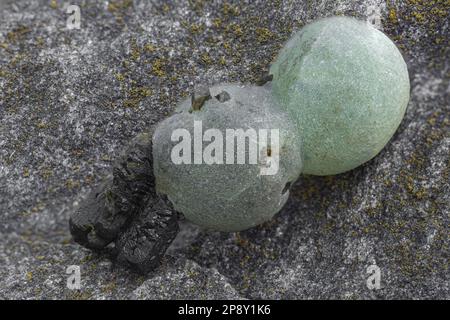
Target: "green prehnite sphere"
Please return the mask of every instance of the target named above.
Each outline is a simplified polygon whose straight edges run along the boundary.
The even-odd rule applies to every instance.
[[[290,113],[297,123],[303,143],[304,161],[304,174],[329,175],[341,173],[353,169],[377,155],[390,139],[398,127],[404,115],[410,96],[410,85],[407,67],[401,54],[393,42],[385,35],[367,23],[346,17],[333,17],[319,20],[304,27],[287,42],[269,71],[273,76],[272,90],[276,100]]]
[[[205,228],[221,231],[239,231],[252,227],[269,220],[279,211],[288,199],[290,185],[298,178],[302,168],[301,142],[298,136],[298,130],[285,111],[274,102],[270,91],[263,87],[228,84],[212,86],[205,93],[196,95],[181,102],[174,114],[159,124],[153,137],[154,170],[157,191],[167,196],[177,211],[182,212],[187,219]],[[250,141],[257,142],[257,149],[251,146]],[[278,130],[278,134],[271,130]]]

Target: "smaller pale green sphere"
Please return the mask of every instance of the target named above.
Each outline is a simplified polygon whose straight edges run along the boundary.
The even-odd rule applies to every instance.
[[[182,212],[187,219],[205,228],[221,231],[240,231],[257,225],[269,220],[282,208],[289,196],[289,187],[300,175],[302,167],[301,141],[298,136],[298,131],[285,111],[281,110],[273,100],[270,91],[263,87],[228,84],[212,86],[205,93],[182,101],[174,114],[159,124],[153,137],[154,171],[157,191],[167,196],[177,211]],[[279,130],[277,135],[271,130]]]
[[[401,54],[395,45],[388,37],[365,22],[346,17],[333,17],[320,20],[306,26],[292,37],[283,48],[270,71],[274,78],[272,86],[273,94],[283,108],[287,110],[297,122],[304,145],[304,174],[328,175],[341,173],[352,169],[371,159],[381,151],[397,129],[404,115],[410,97],[410,83],[406,64]]]

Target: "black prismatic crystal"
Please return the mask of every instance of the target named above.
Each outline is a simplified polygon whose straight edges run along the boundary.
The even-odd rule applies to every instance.
[[[165,200],[156,196],[151,198],[147,205],[138,216],[124,232],[120,234],[116,241],[116,246],[118,254],[116,259],[122,264],[124,264],[141,273],[146,273],[157,267],[166,250],[176,236],[179,230],[178,223],[178,216],[172,209]]]
[[[114,164],[112,175],[108,176],[102,184],[88,196],[70,218],[70,230],[75,241],[88,248],[95,250],[100,250],[114,241],[118,262],[125,264],[140,272],[147,272],[156,267],[170,244],[178,232],[178,215],[167,200],[156,193],[153,171],[152,140],[152,131],[137,136]]]

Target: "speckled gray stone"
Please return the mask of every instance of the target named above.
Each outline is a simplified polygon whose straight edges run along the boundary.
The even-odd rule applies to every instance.
[[[304,153],[306,174],[323,175],[337,174],[353,169],[374,157],[386,144],[398,127],[404,115],[410,97],[410,87],[407,66],[395,44],[385,35],[367,22],[348,17],[332,17],[319,20],[305,26],[288,41],[271,67],[270,71],[273,76],[273,93],[283,107],[296,119],[305,147]]]
[[[141,300],[152,299],[156,296],[159,299],[181,299],[185,300],[202,299],[214,299],[218,300],[225,299],[238,300],[243,299],[230,284],[227,279],[214,268],[210,269],[204,268],[190,260],[181,261],[163,272],[156,273],[154,277],[146,281],[133,292],[130,298]],[[162,295],[160,294],[162,286],[166,294]]]
[[[65,30],[66,15],[59,0],[54,10],[47,0],[12,1],[14,6],[3,0],[0,18],[0,299],[130,299],[137,291],[152,299],[171,297],[174,288],[194,269],[187,291],[179,290],[180,295],[195,298],[232,297],[231,290],[243,298],[304,299],[449,299],[448,252],[449,201],[450,106],[448,46],[445,42],[448,32],[448,3],[426,1],[417,2],[369,0],[315,1],[236,1],[168,1],[136,1],[136,6],[109,11],[106,1],[84,1],[80,30]],[[291,188],[291,196],[283,210],[270,222],[244,232],[234,233],[206,232],[192,224],[183,221],[180,233],[157,271],[143,278],[110,263],[106,257],[93,254],[72,241],[67,225],[75,202],[80,202],[111,169],[112,163],[133,137],[165,117],[195,85],[228,82],[254,83],[264,74],[284,43],[302,26],[319,18],[339,14],[367,17],[370,8],[379,9],[382,29],[404,53],[411,79],[411,100],[403,121],[389,144],[371,161],[347,173],[331,177],[305,176]],[[375,263],[381,268],[381,289],[372,291],[366,287],[367,267]],[[81,290],[68,290],[66,268],[70,265],[81,266]],[[150,286],[156,275],[160,286]],[[204,286],[209,277],[216,285]]]
[[[183,100],[176,109],[175,114],[160,123],[156,128],[153,140],[154,171],[157,191],[167,195],[176,210],[184,214],[187,219],[205,228],[220,231],[239,231],[253,227],[269,220],[281,209],[288,199],[290,185],[296,181],[301,172],[302,166],[301,140],[297,135],[298,131],[289,117],[273,100],[270,91],[264,87],[234,84],[221,84],[209,88],[204,96],[199,96],[199,104],[195,97]],[[182,138],[176,131],[182,130],[187,133]],[[238,138],[238,132],[234,130],[241,130],[241,138]],[[230,136],[229,129],[234,131]],[[264,136],[267,141],[262,143]],[[275,135],[279,141],[274,141]]]

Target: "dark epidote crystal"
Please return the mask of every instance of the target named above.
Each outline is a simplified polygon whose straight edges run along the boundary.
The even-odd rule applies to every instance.
[[[159,199],[155,197],[150,200],[145,208],[124,232],[120,234],[116,241],[117,257],[117,261],[132,268],[141,273],[146,273],[157,267],[166,250],[176,236],[179,230],[177,215],[168,204],[169,202],[163,199]]]
[[[90,194],[70,218],[70,230],[75,241],[88,248],[95,250],[100,250],[115,241],[118,261],[123,262],[141,272],[147,272],[158,265],[160,259],[178,232],[177,215],[169,203],[158,195],[155,190],[155,181],[153,173],[152,138],[152,131],[137,136],[114,164],[112,175],[108,176],[102,184]]]

